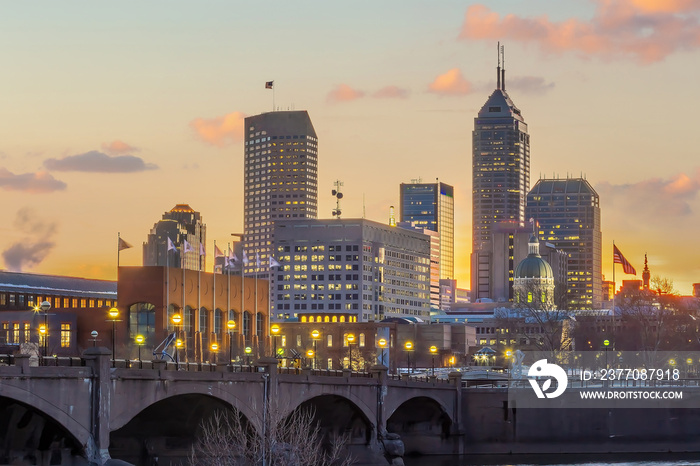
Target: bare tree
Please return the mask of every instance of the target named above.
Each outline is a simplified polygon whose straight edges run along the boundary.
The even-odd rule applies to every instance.
[[[348,466],[353,464],[352,458],[344,453],[348,437],[325,439],[312,409],[297,409],[288,416],[283,416],[280,410],[267,410],[265,436],[258,435],[254,428],[237,413],[219,411],[201,425],[201,433],[193,448],[189,461],[191,465],[224,466],[257,466],[264,463],[269,466]]]

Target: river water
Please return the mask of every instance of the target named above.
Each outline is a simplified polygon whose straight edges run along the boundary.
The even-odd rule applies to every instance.
[[[582,466],[599,466],[604,465],[627,466],[673,466],[700,465],[700,454],[667,454],[662,453],[658,454],[597,455],[500,455],[478,456],[438,456],[413,458],[409,457],[404,458],[405,466],[474,466],[478,465],[499,466],[528,466],[532,465],[569,466],[573,465]]]

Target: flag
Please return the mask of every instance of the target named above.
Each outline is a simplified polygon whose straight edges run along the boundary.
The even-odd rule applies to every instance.
[[[223,257],[224,255],[224,254],[219,247],[215,245],[214,248],[215,252],[214,250],[215,257]]]
[[[174,250],[176,250],[176,248],[174,244],[170,238],[167,238],[167,251]]]
[[[247,266],[249,264],[249,260],[247,256],[247,254],[245,250],[243,250],[242,256],[242,260],[243,264]]]
[[[118,250],[120,251],[125,249],[132,248],[133,246],[121,238],[119,238],[118,243]]]
[[[270,268],[274,267],[278,267],[282,265],[271,255],[269,256],[270,262]]]
[[[200,251],[199,255],[202,256],[206,255],[206,252],[203,244],[201,242],[200,244]]]
[[[259,270],[261,268],[261,264],[260,257],[257,251],[256,253],[256,266]]]
[[[233,249],[229,249],[229,260],[233,261],[237,261],[238,260],[235,255]]]
[[[273,89],[273,85],[274,81],[269,81],[265,83],[265,88],[268,89]]]
[[[622,254],[617,246],[613,245],[614,250],[613,251],[613,255],[614,263],[622,264],[624,273],[629,274],[636,275],[636,270]]]
[[[226,269],[230,269],[231,267],[231,263],[228,257],[224,257],[224,268]]]
[[[195,250],[194,249],[190,243],[186,240],[184,240],[183,251],[185,253],[191,252]]]

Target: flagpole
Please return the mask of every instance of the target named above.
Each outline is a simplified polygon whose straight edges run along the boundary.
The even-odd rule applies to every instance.
[[[118,232],[118,253],[117,270],[117,278],[118,276],[118,269],[120,265],[120,232]]]
[[[212,320],[211,324],[212,332],[208,332],[211,333],[209,334],[214,333],[216,339],[215,327],[216,313],[216,275],[214,272],[213,277],[213,301]],[[211,342],[210,345],[211,347]]]
[[[168,243],[166,243],[166,289],[167,287],[166,294],[166,320],[168,315],[169,307],[169,252],[170,248]],[[167,329],[167,324],[166,327]]]
[[[612,308],[612,312],[613,334],[613,350],[615,349],[616,343],[615,332],[616,334],[616,312],[615,305],[616,285],[615,280],[616,282],[615,275],[615,244],[613,239],[613,262],[612,266],[613,270],[613,289]]]
[[[231,265],[229,261],[229,266],[227,269],[227,321],[228,319],[228,315],[231,308],[230,299],[230,273]],[[228,253],[228,257],[230,257],[231,248],[230,245],[230,241],[227,245]],[[231,344],[230,338],[229,337],[229,347]],[[230,360],[229,363],[230,365]]]

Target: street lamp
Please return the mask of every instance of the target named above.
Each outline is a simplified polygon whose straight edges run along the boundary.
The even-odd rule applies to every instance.
[[[384,359],[385,354],[384,353],[384,349],[386,348],[387,344],[387,340],[384,338],[380,338],[378,341],[378,345],[381,350],[381,357],[380,362],[382,365],[386,365]]]
[[[306,353],[307,359],[309,359],[314,358],[314,362],[315,360],[315,351],[310,349]]]
[[[91,335],[93,343],[93,347],[96,347],[96,343],[98,340],[97,341],[98,332],[94,330],[92,332],[91,330]]]
[[[277,356],[277,336],[279,333],[281,329],[279,325],[275,324],[274,324],[270,327],[270,331],[273,335],[273,343],[274,349],[273,354],[276,358]]]
[[[49,344],[48,345],[49,334],[48,313],[51,308],[51,304],[47,301],[43,301],[40,305],[40,309],[44,312],[44,326],[45,330],[44,335],[44,356],[48,356],[48,352]]]
[[[353,334],[348,334],[346,338],[347,338],[348,345],[349,351],[349,368],[352,372],[352,344],[355,340],[355,335]]]
[[[250,346],[246,346],[244,351],[246,355],[247,359],[247,364],[250,365],[250,356],[252,352],[252,348]]]
[[[313,342],[313,346],[314,358],[313,362],[314,368],[318,369],[317,364],[316,356],[317,350],[317,342],[320,338],[321,333],[317,330],[313,330],[311,333],[312,338]]]
[[[214,343],[211,344],[211,350],[214,354],[214,364],[217,364],[218,354],[217,355],[218,349],[218,344],[214,342]]]
[[[171,321],[173,324],[175,332],[176,344],[176,363],[178,363],[178,370],[179,368],[179,357],[178,359],[179,351],[179,347],[177,346],[177,342],[179,339],[179,330],[178,328],[182,322],[182,315],[178,313],[176,313],[171,316]]]
[[[142,368],[141,351],[141,347],[144,343],[145,339],[144,336],[139,334],[140,335],[136,335],[135,340],[135,341],[138,346],[138,352],[139,368]]]
[[[235,328],[236,324],[234,320],[228,320],[227,325],[227,327],[229,331],[229,365],[231,364],[232,360],[232,341],[233,331]]]
[[[38,330],[44,347],[44,356],[46,356],[46,342],[47,328],[45,324],[41,324],[43,325],[40,325]],[[42,357],[42,365],[44,364],[43,359]]]
[[[183,340],[179,338],[177,338],[175,342],[176,354],[176,365],[178,371],[179,369],[179,351],[180,349],[183,345]]]
[[[410,357],[410,353],[413,349],[413,343],[410,341],[406,341],[404,346],[406,351],[407,357],[407,373],[410,374],[411,372]]]
[[[438,350],[439,349],[435,346],[431,346],[429,349],[430,352],[432,357],[432,376],[435,376],[435,354],[437,354]]]
[[[112,364],[114,368],[115,366],[116,354],[115,350],[116,332],[116,320],[119,315],[119,312],[117,308],[113,307],[108,312],[109,317],[112,322]]]

